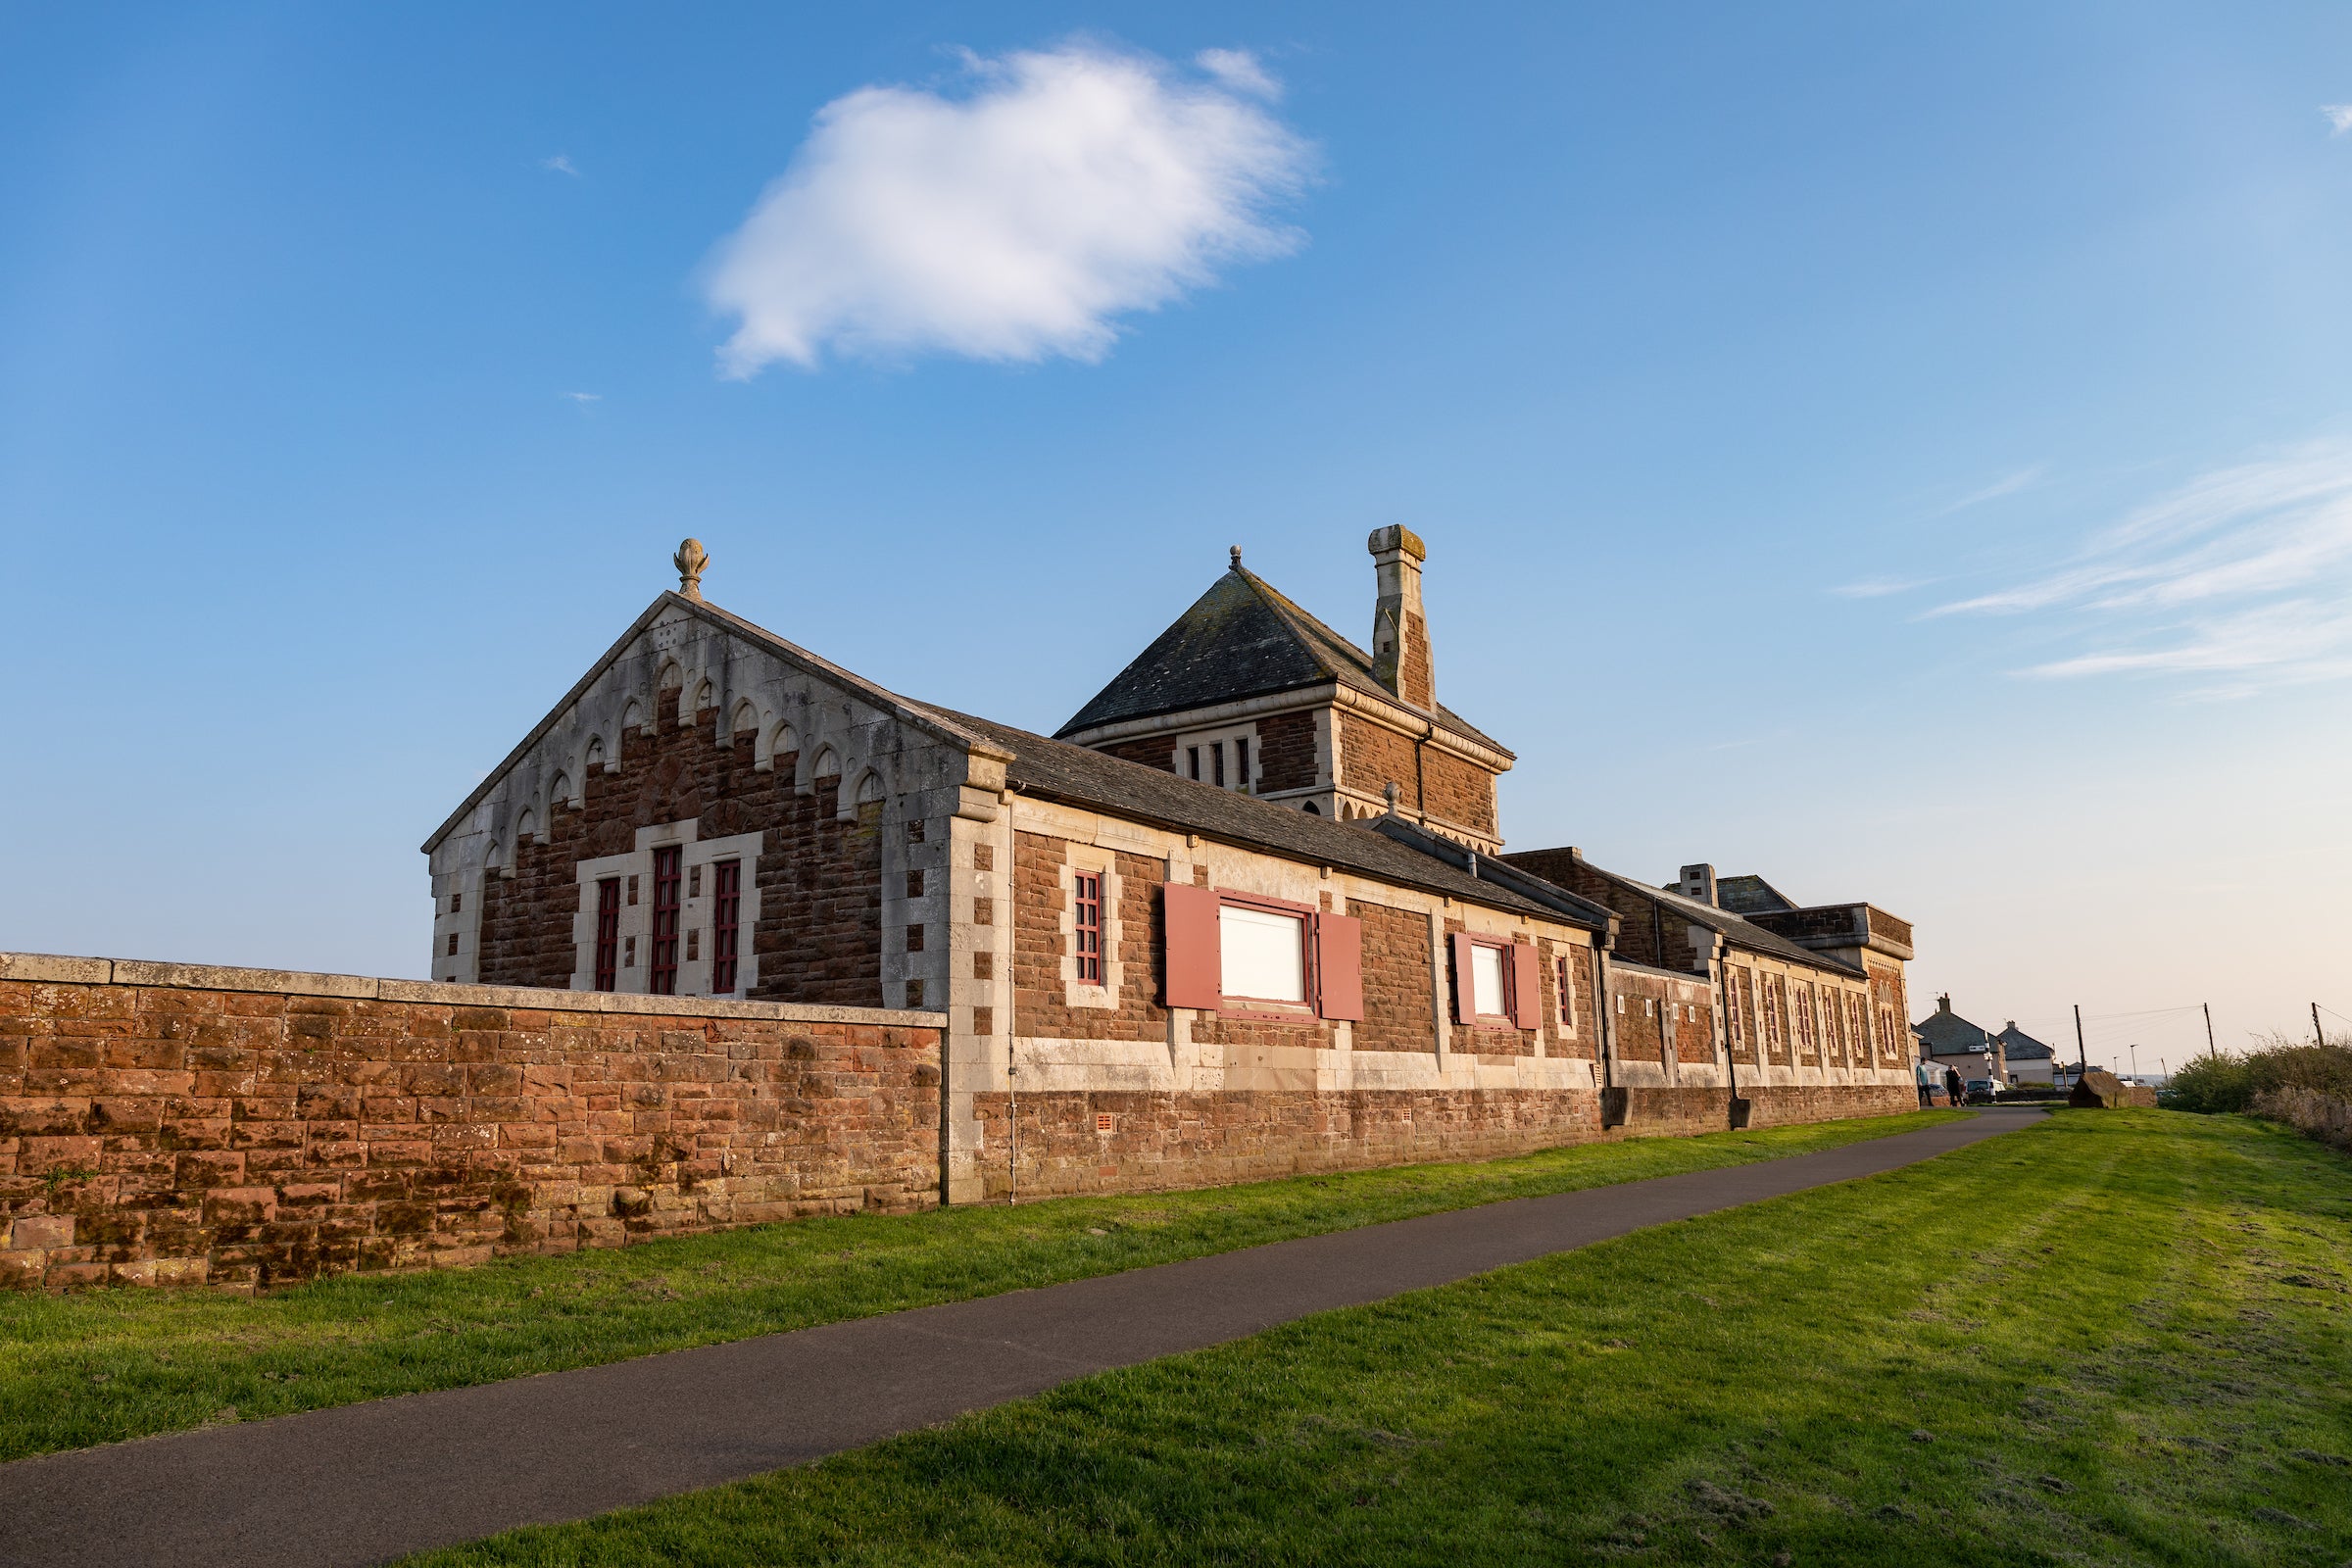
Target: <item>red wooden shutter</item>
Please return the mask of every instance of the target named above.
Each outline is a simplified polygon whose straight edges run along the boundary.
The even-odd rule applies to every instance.
[[[1336,1020],[1360,1021],[1364,1018],[1361,970],[1362,928],[1360,918],[1324,912],[1315,918],[1319,1016]]]
[[[1474,1023],[1476,1003],[1472,954],[1476,943],[1465,933],[1453,933],[1450,938],[1454,983],[1452,1019],[1456,1024],[1469,1025]]]
[[[1174,882],[1164,884],[1165,948],[1164,1004],[1171,1007],[1216,1008],[1222,1004],[1220,948],[1218,919],[1219,902],[1214,890]]]
[[[1542,1021],[1539,957],[1538,952],[1532,944],[1518,943],[1508,949],[1508,1000],[1509,1015],[1514,1027],[1523,1030],[1539,1029]]]

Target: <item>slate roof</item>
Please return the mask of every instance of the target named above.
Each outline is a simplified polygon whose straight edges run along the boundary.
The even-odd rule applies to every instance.
[[[1914,1033],[1925,1043],[1933,1054],[1954,1054],[1979,1053],[1991,1049],[1991,1035],[1980,1026],[1954,1012],[1940,1008],[1913,1026]]]
[[[1079,746],[947,710],[934,710],[944,721],[973,733],[1013,756],[1006,768],[1008,782],[1024,794],[1095,808],[1256,849],[1306,864],[1326,864],[1400,885],[1564,924],[1602,925],[1598,918],[1584,921],[1470,874],[1464,869],[1362,827],[1279,806]]]
[[[1238,564],[1224,574],[1172,624],[1055,733],[1062,737],[1103,725],[1296,690],[1335,681],[1397,707],[1417,711],[1377,680],[1368,655]],[[1431,716],[1443,727],[1507,757],[1514,754],[1441,705]]]
[[[1725,908],[1741,913],[1794,911],[1798,906],[1759,875],[1743,874],[1717,878],[1717,895]]]
[[[1674,916],[1706,926],[1726,936],[1736,946],[1816,967],[1858,976],[1867,971],[1802,946],[1742,918],[1739,913],[1688,898],[1672,888],[1658,887],[1608,871],[1586,859],[1583,863],[1598,875],[1642,896],[1657,899]]]
[[[1993,1037],[2002,1042],[2006,1059],[2013,1060],[2055,1059],[2054,1049],[2026,1034],[2012,1021]]]

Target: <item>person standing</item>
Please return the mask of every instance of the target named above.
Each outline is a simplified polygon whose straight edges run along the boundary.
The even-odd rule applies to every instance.
[[[1933,1072],[1926,1058],[1915,1061],[1915,1080],[1921,1108],[1930,1108],[1933,1104]]]
[[[1948,1103],[1956,1107],[1962,1105],[1965,1098],[1963,1081],[1956,1068],[1947,1066],[1943,1075]]]

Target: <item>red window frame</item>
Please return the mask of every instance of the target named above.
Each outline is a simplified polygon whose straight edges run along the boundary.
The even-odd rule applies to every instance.
[[[1219,908],[1229,906],[1301,917],[1302,963],[1304,1002],[1298,1003],[1226,995],[1220,1013],[1227,1016],[1285,1020],[1318,1016],[1321,991],[1316,924],[1322,913],[1316,906],[1254,894],[1233,893],[1220,889],[1214,891]],[[1218,758],[1222,759],[1222,743],[1218,743]]]
[[[1541,998],[1522,999],[1517,994],[1520,987],[1537,988],[1541,959],[1531,943],[1474,932],[1456,932],[1449,935],[1448,946],[1453,950],[1455,1000],[1453,1022],[1464,1027],[1523,1032],[1540,1029],[1542,1016]],[[1502,955],[1503,1012],[1477,1012],[1474,978],[1466,950],[1470,948],[1494,948]],[[1518,956],[1519,949],[1526,949],[1531,958],[1523,960]]]
[[[599,880],[594,946],[594,989],[602,993],[615,990],[619,941],[620,879],[615,876]]]
[[[653,938],[650,991],[655,995],[675,995],[677,979],[679,943],[682,848],[674,846],[654,850]]]
[[[1103,877],[1100,872],[1073,871],[1072,921],[1073,949],[1077,981],[1100,986],[1104,983],[1103,942],[1104,926],[1103,902]]]
[[[728,995],[737,991],[741,891],[741,859],[729,859],[713,863],[712,874],[714,899],[711,990],[714,995]]]

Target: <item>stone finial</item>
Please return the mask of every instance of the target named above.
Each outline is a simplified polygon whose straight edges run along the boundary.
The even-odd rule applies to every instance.
[[[1384,792],[1388,813],[1394,816],[1397,811],[1400,796],[1400,785],[1393,780],[1385,785]]]
[[[680,575],[680,593],[688,599],[702,600],[700,584],[702,574],[710,562],[699,540],[687,537],[681,544],[673,558],[673,564]]]
[[[1241,569],[1243,553],[1240,545],[1236,544],[1229,547],[1229,553],[1231,569],[1237,570]]]

